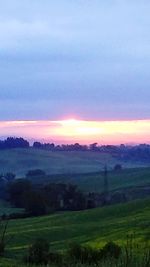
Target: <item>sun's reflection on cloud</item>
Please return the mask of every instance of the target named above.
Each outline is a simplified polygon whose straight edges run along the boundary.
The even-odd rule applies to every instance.
[[[72,119],[65,119],[67,120],[47,121],[0,121],[0,136],[20,136],[32,139],[36,139],[48,141],[65,142],[74,142],[89,143],[94,142],[118,144],[116,143],[138,142],[136,143],[145,142],[150,143],[150,120],[119,121],[91,121]]]

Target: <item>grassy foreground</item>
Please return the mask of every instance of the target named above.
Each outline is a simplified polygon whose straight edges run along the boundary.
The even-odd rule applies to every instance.
[[[37,238],[47,238],[51,244],[51,248],[55,250],[63,250],[67,249],[70,242],[77,242],[83,244],[89,244],[95,247],[100,247],[109,241],[113,241],[122,244],[126,242],[127,234],[135,233],[136,242],[143,243],[150,238],[150,199],[146,199],[125,204],[120,204],[118,205],[77,212],[68,212],[46,216],[34,218],[14,220],[10,221],[8,232],[8,237],[10,241],[7,247],[7,256],[11,257],[18,256],[22,256],[30,244]]]

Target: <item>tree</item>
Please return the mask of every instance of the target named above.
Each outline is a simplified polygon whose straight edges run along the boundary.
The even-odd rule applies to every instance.
[[[108,176],[108,170],[107,165],[105,165],[104,170],[104,193],[107,194],[108,194],[109,189]]]
[[[39,142],[34,142],[33,144],[33,148],[41,149],[43,145]]]
[[[92,145],[91,143],[89,147],[91,151],[97,151],[98,150],[97,143],[93,143]]]
[[[24,207],[24,200],[23,196],[25,192],[28,192],[32,190],[32,185],[30,181],[26,179],[17,179],[15,180],[11,183],[10,183],[8,187],[8,191],[11,203],[17,207],[20,208]]]
[[[46,200],[44,196],[42,193],[31,190],[32,191],[24,192],[23,196],[24,202],[24,207],[27,213],[28,213],[33,216],[38,216],[46,214],[47,209],[47,205]]]
[[[4,141],[4,147],[7,148],[28,148],[29,146],[29,142],[26,140],[20,137],[21,138],[17,138],[9,137]]]
[[[34,169],[36,170],[31,170],[27,172],[26,176],[27,178],[29,177],[33,178],[31,177],[45,176],[46,175],[45,171],[44,171],[40,169]]]
[[[9,180],[9,182],[14,180],[16,176],[14,173],[9,172],[4,175],[5,179],[7,179],[8,182]]]
[[[114,171],[121,171],[122,169],[122,165],[120,164],[116,164],[114,167]]]

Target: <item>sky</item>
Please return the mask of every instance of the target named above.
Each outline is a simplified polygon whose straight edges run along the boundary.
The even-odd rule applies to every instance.
[[[49,122],[70,119],[93,122],[109,121],[128,122],[134,122],[143,120],[150,121],[150,36],[149,32],[150,26],[150,0],[109,0],[105,1],[93,0],[54,0],[21,0],[0,0],[0,121],[45,121]],[[8,134],[15,133],[14,127],[8,130]]]
[[[99,145],[114,144],[118,145],[122,143],[126,144],[133,145],[140,143],[150,143],[149,132],[150,134],[150,120],[120,121],[87,121],[71,119],[67,120],[53,121],[6,121],[0,122],[0,132],[4,140],[8,136],[8,132],[11,132],[14,137],[19,135],[23,137],[28,139],[29,142],[32,143],[36,140],[43,142],[53,142],[56,144],[76,143],[85,144],[90,144],[94,142],[98,143]]]

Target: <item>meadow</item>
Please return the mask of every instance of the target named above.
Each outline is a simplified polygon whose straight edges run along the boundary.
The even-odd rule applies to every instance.
[[[108,172],[109,190],[119,190],[125,188],[133,188],[143,186],[149,186],[150,184],[150,168],[148,167],[146,168],[139,168],[121,169],[123,170],[117,172],[112,170]],[[65,175],[61,174],[55,175],[51,175],[45,178],[40,180],[40,177],[37,181],[38,183],[47,182],[55,182],[75,184],[83,191],[86,192],[102,192],[104,188],[104,171],[100,171],[96,173],[91,173],[69,174]],[[36,182],[35,180],[32,181]]]
[[[47,238],[51,245],[51,248],[58,251],[62,251],[66,250],[70,242],[76,242],[82,244],[89,244],[95,247],[102,247],[106,242],[111,241],[117,242],[119,244],[125,244],[128,234],[135,234],[135,241],[138,243],[143,243],[150,238],[150,199],[146,199],[144,200],[139,200],[128,203],[82,211],[74,212],[65,212],[42,217],[12,220],[10,221],[7,233],[7,237],[10,241],[7,247],[7,256],[12,257],[21,257],[30,244],[37,238]]]
[[[149,163],[134,162],[130,161],[124,162],[119,160],[113,156],[107,153],[103,153],[87,151],[64,151],[66,152],[60,151],[47,151],[38,149],[28,148],[30,149],[25,149],[19,148],[21,149],[16,149],[0,150],[0,173],[11,172],[15,173],[18,177],[22,177],[26,174],[28,170],[33,169],[40,169],[44,170],[48,174],[60,174],[65,173],[69,174],[76,173],[82,173],[97,172],[103,169],[105,164],[107,164],[111,170],[115,164],[120,163],[126,168],[143,167],[149,166]]]
[[[68,248],[71,242],[89,245],[95,248],[100,248],[110,241],[113,241],[122,246],[126,243],[128,235],[133,235],[135,244],[143,245],[150,240],[150,198],[134,201],[123,204],[121,204],[88,210],[72,212],[61,212],[40,217],[33,217],[24,219],[10,220],[8,227],[7,236],[8,243],[6,249],[5,259],[0,258],[0,267],[23,267],[23,264],[19,262],[26,253],[29,246],[36,238],[45,238],[49,241],[52,251],[65,252]],[[109,169],[108,175],[109,185],[109,190],[113,191],[125,189],[132,189],[143,187],[149,187],[150,183],[150,167],[144,167],[142,164],[133,162],[121,162],[109,154],[93,152],[54,152],[32,149],[13,149],[0,152],[0,172],[6,172],[10,171],[16,173],[18,177],[24,177],[28,170],[37,169],[43,169],[48,175],[44,177],[32,179],[33,183],[39,183],[56,182],[76,184],[83,192],[103,192],[104,175],[103,170],[106,163]],[[12,208],[8,203],[0,201],[0,216],[4,213],[8,214],[12,213],[21,212],[21,210]],[[113,170],[114,166],[118,163],[122,164],[123,169],[117,172]],[[81,265],[71,265],[68,267],[81,267]],[[100,267],[110,267],[105,264]],[[143,267],[140,264],[134,266]],[[113,267],[116,266],[112,264],[109,266]]]

